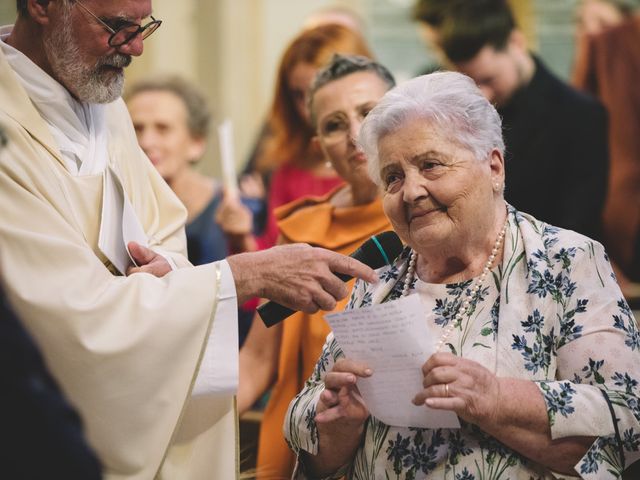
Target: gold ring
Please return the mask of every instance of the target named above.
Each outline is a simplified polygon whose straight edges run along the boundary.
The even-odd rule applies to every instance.
[[[449,393],[449,384],[447,383],[444,384],[445,393],[445,397],[449,397],[450,396]]]

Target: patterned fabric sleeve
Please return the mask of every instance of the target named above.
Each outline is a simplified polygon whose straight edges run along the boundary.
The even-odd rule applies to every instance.
[[[563,268],[548,285],[548,292],[560,306],[551,347],[557,354],[557,381],[538,381],[547,409],[553,439],[571,436],[596,436],[596,440],[575,468],[582,478],[598,480],[618,478],[624,468],[640,457],[640,409],[638,403],[638,382],[640,378],[640,339],[634,318],[620,291],[604,250],[600,244],[589,242],[584,248],[561,249],[554,259],[562,264]]]
[[[291,402],[285,417],[284,430],[285,438],[289,446],[298,457],[298,460],[293,478],[298,479],[306,478],[299,460],[301,451],[305,451],[313,455],[318,454],[319,439],[315,420],[317,403],[320,395],[324,389],[324,377],[333,367],[335,361],[344,356],[331,332],[324,346],[320,357],[311,376],[306,382],[304,388]]]
[[[310,378],[306,382],[304,388],[291,402],[285,417],[284,430],[285,439],[298,458],[293,478],[299,480],[306,478],[303,466],[299,460],[301,451],[305,451],[313,455],[317,454],[319,441],[315,422],[316,408],[320,395],[324,389],[324,377],[333,367],[335,362],[344,355],[331,332],[328,336],[319,359]],[[363,299],[370,296],[367,292],[367,284],[361,280],[357,280],[353,288],[351,297],[345,309],[351,309],[361,306]]]

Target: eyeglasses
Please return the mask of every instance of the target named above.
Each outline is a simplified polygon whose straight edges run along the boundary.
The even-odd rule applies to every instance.
[[[340,116],[337,118],[331,118],[320,124],[317,133],[318,137],[322,138],[326,144],[334,144],[346,141],[354,141],[351,137],[352,131],[351,121],[344,116]]]
[[[116,48],[126,44],[133,40],[137,35],[141,35],[143,40],[148,37],[159,28],[162,23],[162,20],[158,20],[151,16],[150,15],[151,21],[143,26],[133,23],[128,23],[116,29],[113,28],[87,8],[83,3],[77,0],[73,3],[78,5],[100,23],[111,35],[108,41],[109,47]]]
[[[317,135],[322,138],[326,144],[334,144],[343,142],[350,139],[351,132],[349,128],[343,128],[330,131],[322,131]]]

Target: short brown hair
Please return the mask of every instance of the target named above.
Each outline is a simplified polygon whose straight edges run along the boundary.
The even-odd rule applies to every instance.
[[[446,14],[446,9],[452,0],[418,0],[413,7],[413,19],[417,21],[425,23],[435,28],[440,27]]]
[[[414,18],[427,24],[438,30],[441,46],[449,60],[456,62],[471,60],[484,46],[489,46],[501,51],[507,44],[512,31],[517,28],[513,14],[507,0],[420,0],[414,9]]]

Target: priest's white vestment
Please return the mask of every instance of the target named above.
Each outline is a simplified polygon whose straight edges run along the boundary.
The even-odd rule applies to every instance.
[[[70,176],[53,136],[5,58],[0,51],[0,125],[10,141],[0,154],[0,279],[15,310],[40,347],[53,374],[82,416],[89,441],[103,462],[106,479],[174,479],[187,480],[237,478],[237,422],[233,390],[199,394],[193,390],[202,362],[216,360],[217,375],[233,377],[237,369],[237,354],[221,360],[207,346],[215,336],[222,302],[232,303],[235,312],[235,287],[226,261],[192,268],[186,258],[184,227],[186,211],[140,149],[126,107],[121,99],[106,106],[109,167],[116,173],[148,239],[149,247],[160,251],[178,267],[161,279],[145,273],[121,277],[98,248],[104,173],[82,176]]]

